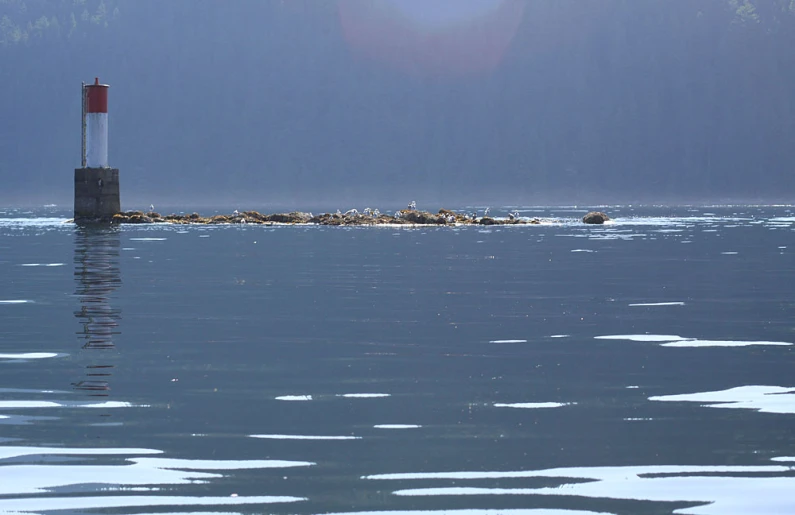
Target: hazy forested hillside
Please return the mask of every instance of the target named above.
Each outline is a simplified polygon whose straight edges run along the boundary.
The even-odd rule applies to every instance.
[[[795,187],[795,0],[508,0],[519,27],[494,68],[446,74],[444,65],[430,61],[414,68],[397,66],[394,56],[356,47],[338,1],[362,12],[383,0],[0,0],[0,203],[70,202],[72,170],[79,162],[80,83],[98,76],[111,85],[111,163],[122,170],[123,204],[238,202],[302,205],[414,200],[450,204],[467,201],[540,203],[597,201],[792,200]],[[378,31],[363,28],[360,33],[379,38]]]
[[[0,45],[6,46],[15,45],[28,45],[43,41],[53,44],[61,40],[83,37],[90,33],[91,26],[106,28],[110,22],[119,18],[118,2],[114,0],[91,2],[87,0],[0,0]]]

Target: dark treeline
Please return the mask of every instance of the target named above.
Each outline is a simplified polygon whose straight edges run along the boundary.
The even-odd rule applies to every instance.
[[[520,202],[532,203],[642,201],[790,200],[795,192],[795,100],[795,0],[527,0],[521,26],[499,68],[492,73],[458,76],[407,74],[382,62],[360,58],[346,45],[334,1],[302,0],[0,0],[0,202],[69,202],[73,167],[79,164],[79,84],[98,75],[111,86],[111,163],[122,170],[123,201],[184,203],[240,202],[312,205],[341,202]]]

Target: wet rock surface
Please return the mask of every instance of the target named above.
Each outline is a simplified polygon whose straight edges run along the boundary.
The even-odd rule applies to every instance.
[[[586,214],[583,218],[583,222],[587,224],[602,224],[610,219],[608,215],[602,212],[597,211],[593,211]]]
[[[535,218],[522,218],[518,217],[500,218],[486,216],[480,217],[470,214],[464,214],[441,208],[438,213],[411,209],[401,210],[389,215],[367,209],[363,214],[353,210],[343,213],[326,213],[315,215],[311,213],[299,212],[265,214],[255,211],[235,212],[231,214],[216,215],[205,217],[197,213],[162,215],[156,212],[129,211],[115,214],[109,222],[121,224],[144,224],[157,223],[213,225],[228,224],[258,224],[262,225],[285,224],[302,224],[332,226],[410,225],[522,225],[539,224],[552,221]]]

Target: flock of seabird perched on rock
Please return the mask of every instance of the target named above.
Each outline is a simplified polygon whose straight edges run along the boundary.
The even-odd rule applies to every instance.
[[[402,225],[518,225],[553,223],[557,220],[522,217],[518,210],[510,211],[505,219],[490,216],[490,207],[485,208],[481,217],[477,212],[465,213],[442,209],[435,213],[418,210],[416,202],[412,200],[405,209],[399,210],[392,215],[382,214],[380,210],[367,207],[361,212],[354,208],[343,213],[339,209],[334,213],[324,213],[316,216],[312,213],[300,212],[265,214],[254,211],[243,211],[235,210],[231,215],[216,215],[204,217],[197,213],[164,215],[154,212],[154,206],[150,205],[150,212],[130,211],[116,214],[108,221],[112,223],[163,223],[186,224],[294,224],[348,226],[383,225],[395,224]],[[584,223],[603,223],[609,220],[608,216],[600,212],[591,212],[583,218]]]

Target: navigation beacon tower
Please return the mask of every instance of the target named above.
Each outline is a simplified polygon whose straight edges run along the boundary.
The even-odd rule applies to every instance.
[[[120,204],[119,170],[108,166],[108,85],[100,84],[97,77],[93,85],[82,84],[82,151],[81,168],[75,169],[74,192],[74,221],[101,220],[108,220],[121,211]]]

